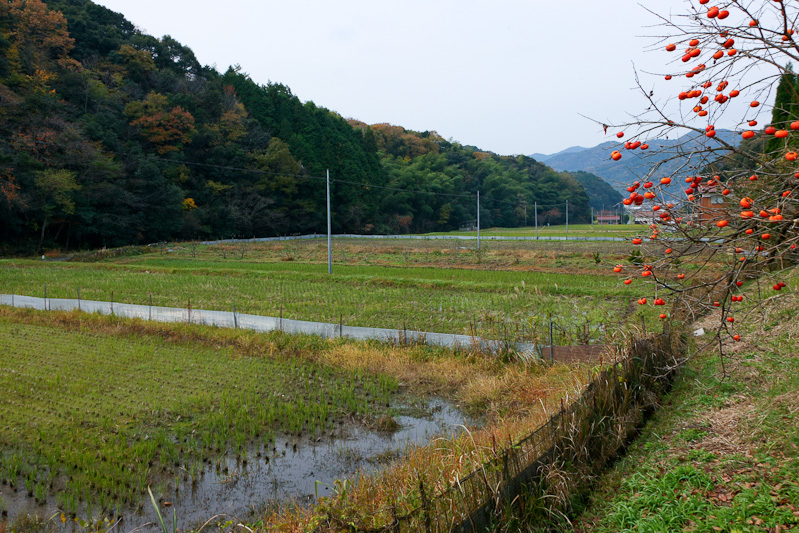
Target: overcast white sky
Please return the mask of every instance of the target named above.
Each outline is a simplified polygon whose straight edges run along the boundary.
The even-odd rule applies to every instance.
[[[192,48],[200,62],[222,71],[236,63],[258,83],[277,82],[288,85],[297,97],[370,124],[386,122],[421,131],[434,129],[447,138],[502,154],[553,153],[574,145],[592,146],[610,138],[578,112],[601,120],[623,122],[627,112],[640,111],[645,105],[634,89],[634,69],[663,71],[665,51],[643,52],[659,31],[656,19],[642,5],[665,15],[684,10],[685,0],[642,0],[641,5],[627,0],[399,0],[279,0],[98,0],[100,4],[121,13],[147,33],[160,37],[167,34]],[[661,77],[644,77],[648,85],[662,86]]]

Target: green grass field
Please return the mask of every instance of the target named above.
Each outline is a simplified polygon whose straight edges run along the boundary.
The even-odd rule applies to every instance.
[[[578,389],[585,370],[545,368],[421,347],[404,348],[274,334],[263,336],[248,332],[183,325],[163,325],[82,314],[0,310],[0,369],[0,404],[0,478],[42,501],[49,495],[66,513],[82,513],[86,502],[110,515],[142,503],[146,486],[153,483],[163,492],[224,463],[223,457],[242,456],[269,445],[277,434],[316,436],[330,431],[331,423],[353,415],[375,418],[390,413],[398,395],[443,393],[487,420],[491,427],[472,433],[472,446],[487,451],[494,433],[517,437],[530,432],[568,392]],[[599,340],[644,318],[650,330],[661,327],[653,307],[634,304],[642,289],[638,281],[627,287],[611,266],[627,262],[628,246],[614,243],[503,244],[486,246],[481,252],[458,244],[427,241],[369,242],[342,240],[337,243],[333,276],[328,275],[323,241],[204,246],[186,243],[84,254],[72,261],[0,260],[0,292],[43,296],[45,283],[48,297],[85,299],[223,310],[300,319],[481,335],[493,338],[547,342],[549,314],[555,319],[555,343],[566,345]],[[430,450],[418,453],[404,475],[430,468],[429,475],[464,467],[450,462],[464,453],[464,442],[433,443]]]
[[[616,237],[623,238],[646,231],[646,227],[641,225],[603,225],[576,224],[568,226],[564,225],[550,226],[538,226],[538,233],[539,237]],[[485,236],[536,237],[536,228],[528,226],[519,228],[481,228],[480,235]],[[451,232],[435,232],[424,235],[430,235],[477,236],[477,231],[455,231]]]
[[[0,308],[0,494],[0,512],[8,509],[3,493],[18,492],[43,505],[49,514],[31,518],[12,508],[10,522],[0,514],[0,525],[13,531],[48,530],[75,514],[79,530],[94,531],[111,527],[115,518],[129,515],[129,525],[142,517],[129,514],[146,506],[148,485],[163,501],[177,499],[206,474],[214,473],[223,484],[234,457],[237,469],[262,463],[291,445],[308,448],[323,440],[334,444],[353,427],[380,428],[382,421],[409,411],[418,412],[420,399],[434,395],[449,399],[473,416],[485,420],[486,428],[475,427],[467,440],[454,436],[414,448],[412,463],[397,470],[435,475],[465,466],[457,459],[462,452],[481,460],[493,432],[517,436],[536,426],[561,399],[579,387],[588,367],[535,366],[420,346],[397,346],[276,333],[267,334],[186,324],[160,324],[73,312],[52,312]],[[212,503],[208,516],[217,511]]]
[[[76,298],[79,290],[82,299],[144,304],[163,306],[230,311],[262,315],[352,325],[463,334],[534,341],[547,336],[549,315],[555,319],[558,344],[578,344],[599,338],[602,327],[639,319],[629,304],[639,297],[637,284],[625,286],[619,276],[612,275],[611,266],[625,257],[621,254],[586,251],[580,244],[557,252],[542,248],[489,248],[482,253],[444,248],[409,241],[401,243],[350,243],[338,246],[333,275],[328,275],[321,242],[253,245],[237,256],[234,246],[177,245],[164,251],[87,263],[32,260],[0,260],[0,291],[42,297],[46,283],[48,298]],[[643,313],[650,321],[655,313],[646,309]]]

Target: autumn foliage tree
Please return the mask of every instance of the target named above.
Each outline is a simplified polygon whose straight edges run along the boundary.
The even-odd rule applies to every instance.
[[[193,115],[180,106],[170,107],[166,96],[153,92],[143,101],[130,103],[125,109],[125,113],[132,118],[131,125],[138,129],[142,134],[155,148],[158,154],[181,150],[185,144],[191,143],[191,136],[195,129]]]
[[[54,66],[67,67],[77,67],[78,63],[68,56],[74,45],[74,40],[69,36],[66,18],[59,12],[48,9],[45,3],[40,0],[11,0],[7,3],[7,15],[13,24],[13,29],[9,36],[11,55],[17,60],[23,74],[32,75],[38,70],[47,71],[52,70]]]
[[[689,133],[702,142],[673,147],[667,158],[651,165],[648,174],[629,186],[625,205],[650,221],[646,231],[631,241],[644,252],[643,260],[629,266],[617,265],[614,270],[625,278],[624,283],[641,287],[639,304],[656,306],[662,319],[695,317],[705,312],[717,310],[718,321],[711,342],[724,354],[724,340],[741,341],[737,326],[745,318],[743,301],[766,305],[785,288],[784,273],[798,258],[796,251],[799,242],[797,192],[799,184],[799,122],[795,116],[799,95],[791,64],[799,61],[794,23],[799,17],[799,5],[788,1],[691,0],[685,12],[661,19],[664,33],[656,45],[666,63],[662,75],[670,88],[666,97],[637,80],[649,109],[629,122],[608,128],[623,142],[610,156],[617,161],[626,157],[648,157],[646,149],[652,140]],[[659,170],[668,161],[680,161],[679,171],[666,174]],[[735,130],[733,138],[717,133],[717,125]]]
[[[4,175],[0,174],[0,209],[4,209],[10,211],[16,207],[20,201],[19,192],[19,188],[13,175]]]

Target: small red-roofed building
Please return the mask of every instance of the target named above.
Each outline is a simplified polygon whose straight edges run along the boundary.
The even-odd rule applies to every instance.
[[[717,220],[725,215],[726,199],[722,192],[722,187],[717,184],[709,186],[705,184],[699,184],[696,193],[698,199],[697,203],[699,208],[699,212],[697,218],[700,223],[706,223]]]
[[[599,225],[615,225],[620,224],[621,220],[620,214],[614,211],[606,210],[602,210],[597,213],[596,218],[596,223]]]

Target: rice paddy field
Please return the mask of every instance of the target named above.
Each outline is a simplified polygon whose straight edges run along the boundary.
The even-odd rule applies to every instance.
[[[142,505],[142,489],[154,482],[179,488],[184,477],[195,484],[207,465],[221,466],[220,459],[228,452],[245,461],[250,445],[272,449],[277,434],[314,439],[333,431],[335,420],[355,411],[369,417],[385,411],[398,382],[390,377],[343,371],[293,358],[238,357],[232,348],[215,349],[168,342],[154,335],[118,337],[10,321],[7,317],[0,321],[3,408],[0,412],[0,441],[4,450],[0,467],[0,476],[11,489],[23,490],[41,504],[54,489],[59,508],[74,515],[82,502],[93,502],[101,509],[119,514],[120,510]]]
[[[161,509],[176,508],[182,528],[196,526],[217,513],[236,513],[254,528],[292,530],[313,522],[313,501],[346,487],[358,502],[390,501],[392,493],[420,478],[462,475],[496,453],[497,442],[511,442],[531,432],[565,401],[577,394],[600,364],[596,361],[555,366],[480,353],[272,333],[266,334],[186,324],[162,324],[75,312],[53,312],[0,308],[0,526],[19,531],[65,528],[102,530],[124,521],[128,529],[154,519],[146,490],[150,486]],[[653,310],[635,304],[640,288],[626,286],[611,269],[630,253],[624,243],[485,243],[481,250],[441,241],[366,241],[336,240],[333,275],[327,274],[325,241],[208,245],[186,243],[99,251],[61,260],[7,259],[0,261],[0,292],[41,296],[47,284],[47,297],[85,299],[224,310],[350,324],[543,340],[550,313],[555,323],[556,344],[615,343],[628,327],[660,327]],[[284,472],[303,478],[299,481],[281,481]]]
[[[335,242],[333,275],[327,275],[327,249],[324,240],[252,244],[248,243],[205,246],[192,243],[136,249],[133,256],[105,257],[101,254],[78,257],[70,261],[0,260],[0,292],[43,297],[46,283],[48,297],[85,299],[162,306],[228,311],[330,323],[470,335],[507,340],[548,343],[549,317],[553,317],[555,344],[584,344],[598,341],[611,326],[618,328],[633,321],[640,326],[642,316],[656,328],[658,320],[652,310],[640,310],[630,303],[642,295],[636,283],[627,286],[611,270],[616,263],[625,262],[629,247],[624,243],[562,243],[500,242],[484,243],[480,250],[456,242],[428,241],[362,241],[352,239]]]
[[[0,524],[10,519],[11,531],[55,529],[63,522],[92,532],[123,520],[134,526],[153,519],[146,492],[150,486],[161,508],[175,506],[182,525],[196,525],[226,508],[245,514],[251,522],[297,521],[297,516],[274,504],[329,493],[338,477],[351,473],[366,495],[388,490],[374,472],[376,467],[385,468],[396,484],[420,471],[439,476],[442,469],[465,468],[487,456],[492,438],[518,436],[544,419],[563,397],[582,388],[589,366],[533,366],[421,346],[404,347],[274,333],[267,335],[193,325],[157,324],[75,312],[50,312],[2,308],[0,320]],[[450,427],[442,439],[400,443],[364,458],[365,448],[349,444],[353,438],[392,441],[401,430],[398,425],[433,419],[442,407],[464,414],[460,421],[471,429],[468,437]],[[283,470],[303,474],[326,483],[296,492],[287,480],[271,489]],[[237,483],[243,486],[241,498],[257,496],[258,509],[246,509],[251,501],[229,501]],[[197,493],[211,488],[211,497],[197,498]],[[339,471],[321,471],[329,463]]]
[[[534,237],[564,237],[577,238],[610,237],[624,238],[641,231],[642,226],[638,225],[620,224],[609,225],[573,224],[568,226],[564,225],[548,226],[531,227],[509,228],[482,228],[479,235],[488,237],[493,236]],[[451,232],[433,232],[425,235],[446,235],[477,236],[477,231],[455,231]]]

